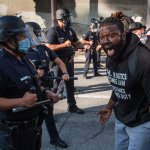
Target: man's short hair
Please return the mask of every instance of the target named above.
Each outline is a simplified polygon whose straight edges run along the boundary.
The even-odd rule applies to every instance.
[[[118,28],[121,32],[122,34],[124,31],[124,25],[123,24],[118,18],[114,17],[108,17],[106,18],[101,22],[100,27],[112,25],[117,25]]]
[[[115,17],[119,19],[123,24],[124,26],[124,30],[128,32],[129,28],[129,24],[133,22],[134,22],[132,18],[128,16],[124,15],[125,14],[121,11],[116,11],[116,12],[111,14],[111,17]]]

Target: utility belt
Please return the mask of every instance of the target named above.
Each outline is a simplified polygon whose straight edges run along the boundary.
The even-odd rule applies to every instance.
[[[38,116],[37,116],[32,119],[18,121],[18,120],[16,121],[8,119],[2,119],[0,120],[0,124],[4,124],[9,127],[13,126],[17,126],[21,129],[23,129],[31,127],[41,126],[43,121],[46,117],[48,115],[48,111],[47,106],[42,105],[41,108],[41,109]]]
[[[3,139],[1,144],[1,141],[0,144],[0,149],[15,150],[17,150],[17,145],[18,135],[17,137],[19,129],[18,126],[12,125],[14,126],[9,126],[6,124],[2,122],[0,122],[0,138]]]
[[[38,121],[38,117],[35,118],[30,120],[20,121],[13,121],[5,120],[5,119],[1,121],[0,125],[1,123],[7,125],[8,127],[17,126],[20,128],[36,127],[35,126],[37,125]]]
[[[36,135],[39,135],[39,131],[40,133],[38,126],[38,117],[35,118],[30,120],[24,121],[17,121],[1,120],[0,123],[0,130],[1,134],[0,136],[1,136],[6,139],[5,144],[6,145],[0,145],[0,148],[4,146],[4,150],[7,146],[7,149],[14,150],[18,150],[18,141],[20,137],[21,136],[19,136],[21,132],[24,132],[24,129],[33,128],[33,129],[36,133]]]

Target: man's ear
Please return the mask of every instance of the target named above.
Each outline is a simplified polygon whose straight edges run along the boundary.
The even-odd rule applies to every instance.
[[[126,38],[126,33],[125,31],[122,35],[122,39],[125,40]]]

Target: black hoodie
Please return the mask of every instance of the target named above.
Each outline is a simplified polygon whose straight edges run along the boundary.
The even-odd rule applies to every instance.
[[[117,119],[123,123],[128,126],[133,127],[137,126],[148,121],[150,121],[150,114],[149,110],[150,102],[150,50],[140,42],[139,38],[133,34],[129,33],[126,38],[126,42],[125,44],[123,53],[121,57],[117,60],[113,60],[110,58],[107,59],[107,72],[108,78],[113,88],[113,90],[111,98],[112,100],[117,102],[115,107],[114,108],[115,115]]]

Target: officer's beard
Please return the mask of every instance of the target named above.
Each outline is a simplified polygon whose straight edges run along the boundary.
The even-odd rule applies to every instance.
[[[64,24],[65,28],[66,29],[70,27],[71,25],[72,27],[72,24],[70,20],[71,19],[66,19]]]

